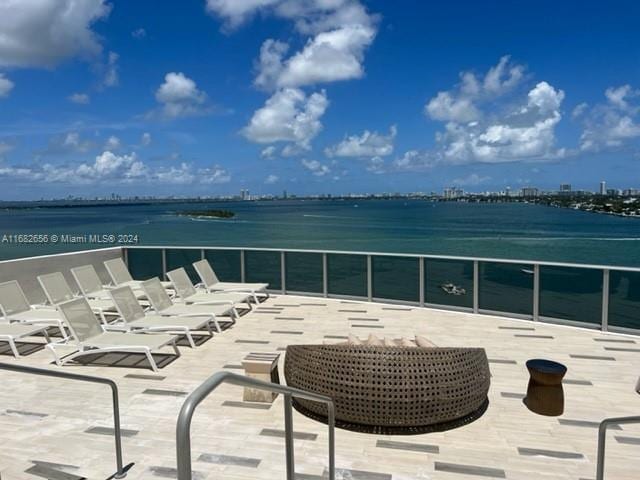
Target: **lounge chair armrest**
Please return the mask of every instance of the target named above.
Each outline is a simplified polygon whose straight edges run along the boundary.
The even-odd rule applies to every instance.
[[[234,303],[233,301],[225,300],[208,300],[206,301],[201,301],[190,303],[190,305],[229,305],[233,307]]]

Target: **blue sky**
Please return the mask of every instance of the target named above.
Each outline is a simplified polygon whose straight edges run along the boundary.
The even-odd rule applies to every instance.
[[[562,182],[594,190],[602,179],[612,187],[640,187],[640,5],[636,2],[450,2],[335,0],[188,0],[177,2],[102,0],[0,0],[0,199],[143,194],[210,195],[237,193],[243,187],[254,193],[317,193],[438,191],[454,184],[472,192],[534,185],[553,190]]]

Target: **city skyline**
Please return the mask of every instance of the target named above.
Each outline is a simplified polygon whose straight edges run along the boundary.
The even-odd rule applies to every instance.
[[[21,200],[45,197],[129,195],[232,195],[244,188],[260,196],[288,190],[303,195],[325,192],[439,191],[448,185],[475,191],[494,191],[510,186],[514,191],[531,186],[548,191],[570,178],[574,189],[591,190],[605,178],[608,188],[635,188],[640,175],[640,104],[639,35],[634,20],[640,12],[636,2],[540,2],[524,16],[517,6],[502,2],[437,4],[354,0],[237,2],[233,0],[191,0],[182,2],[179,16],[171,2],[125,2],[121,0],[87,0],[81,5],[70,0],[30,0],[0,5],[0,94],[0,190],[4,200]],[[53,28],[36,28],[41,20]]]

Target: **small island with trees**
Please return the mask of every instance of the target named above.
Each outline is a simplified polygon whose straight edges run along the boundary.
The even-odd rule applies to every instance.
[[[177,212],[178,216],[186,216],[194,218],[208,218],[229,219],[235,217],[235,213],[231,211],[227,210],[216,209],[214,210],[189,210]]]

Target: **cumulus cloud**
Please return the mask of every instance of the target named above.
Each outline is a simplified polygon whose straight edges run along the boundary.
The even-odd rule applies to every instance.
[[[248,125],[242,130],[242,134],[251,141],[258,143],[293,142],[302,148],[309,148],[309,142],[323,129],[320,119],[326,110],[329,102],[324,91],[314,93],[308,96],[300,89],[286,88],[278,91],[266,101],[265,105],[254,113]]]
[[[67,98],[70,102],[75,103],[81,105],[85,105],[90,103],[90,97],[88,94],[84,93],[74,93],[68,97]]]
[[[316,160],[303,159],[301,162],[302,166],[311,172],[315,176],[321,177],[331,173],[330,167]]]
[[[140,140],[140,144],[143,146],[147,146],[151,144],[152,140],[152,137],[150,133],[146,132],[144,133],[143,133]]]
[[[229,31],[235,29],[259,13],[266,14],[293,21],[297,31],[308,35],[329,30],[345,25],[352,25],[356,24],[367,25],[377,21],[377,16],[369,14],[364,6],[357,0],[207,0],[206,9],[210,13],[220,17],[224,20],[223,29]]]
[[[257,86],[268,89],[286,87],[296,87],[361,78],[364,74],[363,62],[365,49],[370,45],[375,37],[375,29],[369,25],[344,25],[334,30],[319,33],[308,41],[303,49],[285,60],[284,56],[289,45],[270,39],[264,42],[261,50],[259,72],[255,82]]]
[[[101,52],[101,46],[98,38],[91,28],[95,22],[108,16],[110,8],[106,0],[23,0],[0,2],[0,66],[25,67],[51,67],[68,58],[78,56],[91,59]]]
[[[3,98],[8,96],[11,91],[14,87],[14,83],[5,76],[5,74],[1,73],[0,74],[0,98]]]
[[[157,101],[161,104],[161,115],[166,118],[174,118],[206,114],[210,109],[206,106],[207,96],[205,92],[199,90],[194,80],[190,79],[181,72],[170,72],[165,75],[165,81],[160,86],[156,92],[155,96]]]
[[[391,155],[394,148],[394,141],[397,134],[397,130],[396,126],[391,126],[388,135],[383,134],[366,130],[360,135],[349,136],[339,143],[325,149],[325,154],[330,157],[370,157],[377,156],[381,157]]]
[[[56,165],[48,163],[35,167],[5,166],[0,165],[0,178],[29,181],[31,183],[96,184],[159,184],[217,184],[226,183],[231,180],[231,175],[225,169],[218,165],[208,168],[196,168],[186,163],[182,163],[178,166],[152,168],[139,159],[135,153],[119,155],[109,151],[97,155],[93,163],[81,163],[77,165]]]
[[[444,129],[436,134],[438,147],[434,152],[422,153],[416,151],[408,152],[394,163],[402,169],[416,168],[420,169],[429,168],[436,163],[495,163],[557,159],[567,155],[567,150],[556,148],[555,128],[561,119],[561,105],[564,99],[564,92],[543,81],[539,82],[523,95],[517,87],[521,86],[524,79],[524,66],[511,63],[509,56],[505,56],[483,76],[468,72],[461,72],[461,81],[452,90],[440,92],[425,105],[425,114],[435,120],[445,122]]]
[[[583,131],[580,141],[580,147],[582,151],[597,151],[609,148],[618,148],[640,137],[640,89],[634,89],[629,84],[617,87],[610,87],[605,92],[606,102],[595,106],[589,110],[585,107],[581,116],[583,124]]]
[[[397,158],[393,161],[393,168],[400,171],[424,171],[432,168],[438,163],[438,154],[435,152],[427,150],[417,150],[413,149],[407,151],[401,156]]]
[[[274,184],[278,182],[279,181],[279,177],[277,175],[271,174],[265,178],[264,184]]]

